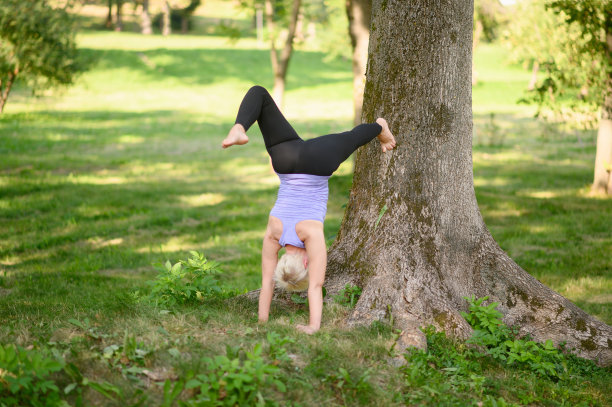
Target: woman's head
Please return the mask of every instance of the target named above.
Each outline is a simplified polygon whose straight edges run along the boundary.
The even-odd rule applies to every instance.
[[[288,291],[305,291],[308,287],[308,275],[305,262],[304,255],[296,253],[285,253],[279,260],[274,273],[274,278],[278,286]]]

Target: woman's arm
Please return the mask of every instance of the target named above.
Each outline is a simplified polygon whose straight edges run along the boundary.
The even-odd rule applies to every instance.
[[[309,285],[308,291],[309,309],[309,326],[298,325],[297,328],[307,333],[312,334],[320,329],[322,313],[323,303],[322,287],[324,282],[327,262],[327,253],[324,235],[322,226],[311,228],[305,241],[304,240],[308,257],[308,263]]]
[[[262,287],[260,292],[258,317],[260,322],[266,322],[268,319],[271,302],[274,290],[274,283],[273,276],[278,260],[278,253],[281,247],[276,239],[267,231],[264,237],[262,252]]]

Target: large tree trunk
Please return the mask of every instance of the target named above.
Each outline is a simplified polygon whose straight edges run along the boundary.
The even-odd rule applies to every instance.
[[[354,112],[354,124],[357,125],[361,123],[362,116],[363,94],[365,83],[365,79],[367,60],[372,7],[372,0],[346,0],[346,10],[349,23],[349,33],[353,50],[353,59],[352,63],[353,69],[353,90]]]
[[[327,289],[330,295],[349,283],[361,285],[363,293],[349,320],[349,324],[366,324],[389,316],[403,332],[398,342],[399,350],[409,346],[426,346],[425,337],[416,327],[430,324],[456,337],[465,338],[471,334],[471,328],[459,313],[468,308],[464,296],[490,296],[490,300],[498,302],[506,324],[519,326],[520,332],[541,341],[550,339],[557,343],[564,342],[578,354],[604,365],[612,363],[612,327],[595,319],[524,271],[504,253],[487,230],[478,208],[474,192],[471,154],[472,140],[471,78],[473,2],[414,0],[374,0],[363,119],[370,122],[384,116],[389,122],[398,142],[397,149],[382,155],[378,143],[371,143],[358,151],[352,188],[344,219],[336,241],[329,251]]]
[[[143,0],[142,10],[141,15],[141,33],[147,35],[151,35],[152,33],[152,27],[151,20],[149,12],[149,0]]]
[[[266,20],[270,37],[270,52],[271,60],[274,76],[274,85],[272,95],[278,107],[282,110],[284,93],[288,68],[293,49],[293,42],[295,35],[301,4],[301,0],[293,0],[292,8],[287,35],[284,46],[279,55],[275,45],[276,39],[276,23],[274,13],[274,8],[272,0],[265,0],[265,12]]]
[[[601,109],[601,118],[598,131],[596,156],[594,172],[594,181],[592,187],[592,191],[598,194],[605,194],[612,195],[612,77],[608,77],[607,87],[603,105]],[[608,53],[612,53],[612,34],[607,34]]]

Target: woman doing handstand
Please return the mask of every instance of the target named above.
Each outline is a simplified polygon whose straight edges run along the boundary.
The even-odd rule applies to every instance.
[[[246,94],[240,106],[235,124],[221,144],[223,148],[248,143],[246,132],[256,120],[259,126],[274,169],[281,180],[277,200],[270,213],[262,251],[262,286],[259,299],[259,321],[267,322],[275,283],[273,279],[277,266],[284,267],[291,261],[285,261],[285,256],[296,258],[308,272],[309,325],[297,325],[298,330],[311,334],[320,329],[323,299],[322,291],[327,261],[323,224],[327,209],[328,189],[328,179],[337,168],[359,147],[378,137],[383,152],[394,149],[396,142],[384,118],[377,118],[376,123],[362,124],[347,132],[327,135],[303,141],[284,117],[264,87],[254,86]],[[278,255],[282,246],[287,252],[279,262]]]

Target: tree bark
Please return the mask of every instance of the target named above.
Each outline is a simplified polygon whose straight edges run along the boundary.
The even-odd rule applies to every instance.
[[[601,116],[597,139],[596,156],[594,170],[594,181],[592,187],[592,191],[597,194],[603,194],[612,195],[612,77],[608,76],[606,92],[601,110]],[[607,33],[608,55],[608,60],[610,60],[609,54],[612,53],[612,33]]]
[[[2,113],[5,105],[7,101],[15,79],[18,73],[18,68],[13,71],[8,73],[8,78],[5,83],[0,82],[0,113]]]
[[[119,32],[123,31],[122,13],[123,1],[124,0],[117,0],[116,11],[116,22],[115,31]]]
[[[162,6],[162,11],[163,15],[162,20],[162,35],[166,36],[171,34],[171,25],[170,8],[169,4],[167,0],[164,0]]]
[[[145,35],[151,35],[152,33],[152,27],[151,20],[149,12],[149,0],[143,0],[142,10],[141,15],[141,33]]]
[[[353,68],[353,90],[354,112],[354,125],[362,124],[362,116],[363,94],[365,84],[368,49],[372,9],[372,0],[346,0],[346,11],[349,23],[349,33],[353,50],[352,64]]]
[[[301,0],[293,0],[292,8],[287,35],[284,46],[279,55],[275,45],[276,39],[276,23],[274,13],[274,8],[272,0],[265,0],[265,15],[270,37],[270,54],[274,77],[274,85],[272,95],[278,107],[282,110],[287,71],[292,54],[293,48],[293,42],[295,35],[301,4]]]
[[[473,2],[414,0],[374,0],[367,75],[364,99],[364,120],[370,122],[381,116],[387,119],[398,141],[396,150],[382,155],[376,142],[366,145],[357,152],[353,185],[345,215],[337,239],[329,251],[327,286],[328,295],[335,293],[348,283],[359,285],[363,292],[349,320],[349,324],[366,324],[388,317],[402,330],[398,345],[399,351],[408,346],[426,347],[426,340],[418,327],[430,324],[456,337],[467,338],[473,331],[459,313],[468,309],[464,296],[490,297],[490,301],[498,302],[506,324],[518,326],[520,334],[529,334],[538,341],[549,339],[556,343],[564,342],[579,355],[605,365],[612,364],[612,328],[589,315],[521,269],[496,243],[483,222],[474,193],[471,152],[472,140],[471,79]]]
[[[112,26],[112,4],[113,4],[112,0],[108,0],[108,4],[107,2],[108,7],[108,11],[105,23],[105,27],[109,30]]]

